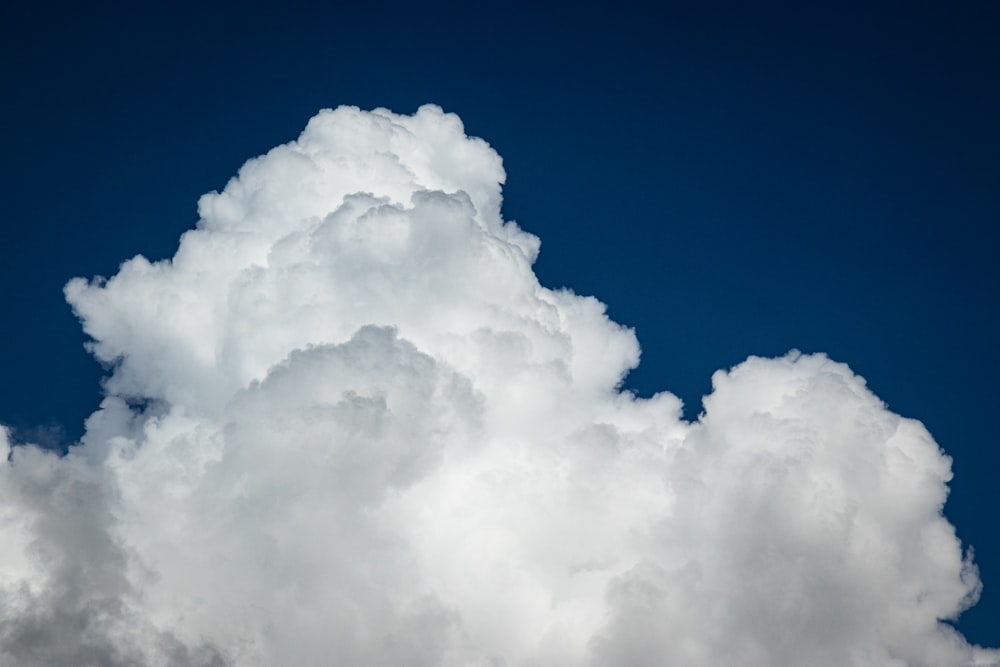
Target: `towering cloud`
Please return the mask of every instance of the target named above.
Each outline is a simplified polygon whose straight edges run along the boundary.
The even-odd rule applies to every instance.
[[[202,197],[198,228],[185,234],[172,260],[130,259],[111,279],[72,280],[65,293],[91,339],[94,356],[112,367],[102,405],[89,419],[83,441],[62,458],[0,436],[7,463],[0,469],[0,662],[6,665],[372,665],[482,666],[735,665],[895,666],[999,665],[1000,652],[971,646],[945,622],[976,601],[981,584],[943,512],[951,464],[919,422],[890,413],[849,368],[820,355],[752,359],[715,377],[700,420],[684,422],[678,399],[666,392],[645,400],[619,390],[622,377],[639,362],[634,332],[610,321],[596,299],[541,287],[531,269],[540,241],[501,216],[502,160],[484,141],[467,137],[458,118],[429,105],[411,116],[349,108],[320,112],[297,140],[248,162],[222,192]]]

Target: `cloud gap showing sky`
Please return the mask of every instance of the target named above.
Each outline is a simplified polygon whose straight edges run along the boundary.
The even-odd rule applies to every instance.
[[[668,391],[640,399],[620,387],[641,356],[635,331],[610,320],[598,299],[541,286],[532,270],[541,241],[502,216],[503,161],[484,140],[467,137],[459,117],[425,105],[412,116],[342,107],[315,115],[299,138],[246,163],[224,189],[201,197],[198,227],[183,235],[174,258],[154,263],[135,256],[110,279],[72,279],[64,290],[97,359],[109,367],[103,402],[87,421],[84,437],[64,456],[0,435],[7,462],[0,472],[4,538],[0,548],[0,663],[15,665],[456,665],[745,665],[883,666],[1000,665],[1000,652],[971,645],[948,623],[976,602],[982,588],[972,556],[943,515],[952,464],[920,422],[893,414],[849,367],[816,353],[751,359],[714,375],[699,419],[684,421],[681,402]]]

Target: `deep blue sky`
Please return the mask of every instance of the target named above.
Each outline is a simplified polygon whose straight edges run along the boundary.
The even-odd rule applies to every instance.
[[[839,8],[716,3],[691,9],[648,9],[622,2],[563,9],[497,4],[368,3],[351,9],[331,2],[325,11],[216,3],[210,8],[56,5],[0,8],[1,114],[5,136],[2,165],[0,421],[55,444],[73,440],[100,399],[100,367],[82,350],[83,334],[62,298],[61,287],[72,276],[112,275],[121,261],[139,252],[155,260],[173,254],[179,234],[195,224],[197,196],[222,186],[246,159],[294,138],[317,109],[345,104],[410,113],[427,101],[462,115],[469,133],[484,137],[503,155],[508,173],[505,213],[544,240],[537,272],[546,286],[568,286],[606,301],[613,319],[637,328],[644,360],[626,383],[643,394],[667,388],[682,397],[696,416],[712,372],[754,355],[823,351],[851,365],[896,412],[922,420],[954,460],[955,478],[946,511],[964,541],[975,546],[986,588],[981,603],[958,624],[972,642],[1000,645],[1000,543],[994,515],[1000,506],[995,422],[1000,414],[997,296],[1000,279],[1000,2],[957,2],[845,3]]]

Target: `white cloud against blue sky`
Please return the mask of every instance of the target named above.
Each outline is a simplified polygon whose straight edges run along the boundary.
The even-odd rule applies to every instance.
[[[981,586],[973,561],[943,513],[952,463],[920,423],[892,413],[848,367],[821,354],[755,358],[715,374],[700,419],[685,422],[680,400],[666,391],[643,399],[620,388],[640,359],[636,332],[611,320],[601,301],[541,285],[533,271],[540,240],[501,214],[503,163],[486,141],[467,137],[459,117],[425,105],[413,116],[343,107],[314,116],[299,139],[246,163],[222,191],[201,198],[198,227],[184,234],[174,258],[153,263],[138,255],[107,280],[72,280],[65,291],[99,359],[112,369],[101,407],[89,418],[82,441],[65,456],[17,445],[0,473],[5,541],[0,549],[0,653],[13,665],[255,665],[340,663],[362,665],[915,665],[998,665],[998,652],[970,645],[948,622],[977,600]]]

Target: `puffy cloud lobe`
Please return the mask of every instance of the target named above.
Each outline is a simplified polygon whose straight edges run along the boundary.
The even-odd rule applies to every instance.
[[[65,290],[100,359],[112,365],[103,405],[89,418],[84,440],[64,458],[2,440],[7,462],[0,472],[5,541],[0,546],[0,657],[12,665],[257,665],[326,663],[369,665],[1000,665],[998,652],[971,646],[945,622],[975,602],[981,588],[975,568],[942,513],[951,464],[919,423],[890,413],[851,370],[820,355],[751,360],[717,376],[700,420],[683,422],[678,399],[668,393],[641,400],[618,388],[640,354],[633,332],[610,321],[598,300],[540,286],[531,270],[540,242],[500,215],[503,170],[499,156],[482,140],[467,138],[458,118],[429,105],[411,116],[349,108],[320,112],[297,140],[247,163],[224,190],[201,198],[199,227],[185,234],[173,259],[154,263],[136,256],[109,280],[72,280]]]
[[[793,354],[778,360],[751,359],[730,373],[717,373],[704,417],[693,427],[670,469],[678,497],[674,514],[657,530],[653,549],[637,567],[610,585],[609,600],[616,615],[609,632],[596,643],[604,664],[657,664],[658,656],[674,654],[681,664],[702,664],[708,655],[715,663],[751,665],[911,665],[968,664],[973,654],[950,626],[938,623],[972,604],[979,590],[974,569],[963,557],[952,527],[940,514],[950,476],[949,464],[921,424],[892,415],[848,368],[819,356],[803,357]],[[636,628],[664,616],[677,621],[639,638]]]
[[[140,595],[130,577],[129,551],[114,534],[112,514],[108,505],[109,490],[103,487],[99,473],[72,453],[63,459],[30,445],[12,448],[6,431],[0,427],[0,450],[8,463],[0,470],[0,496],[4,538],[0,546],[0,651],[4,664],[58,666],[195,665],[201,667],[220,667],[226,663],[216,649],[206,642],[182,643],[167,629],[158,629],[149,622],[140,606]]]

